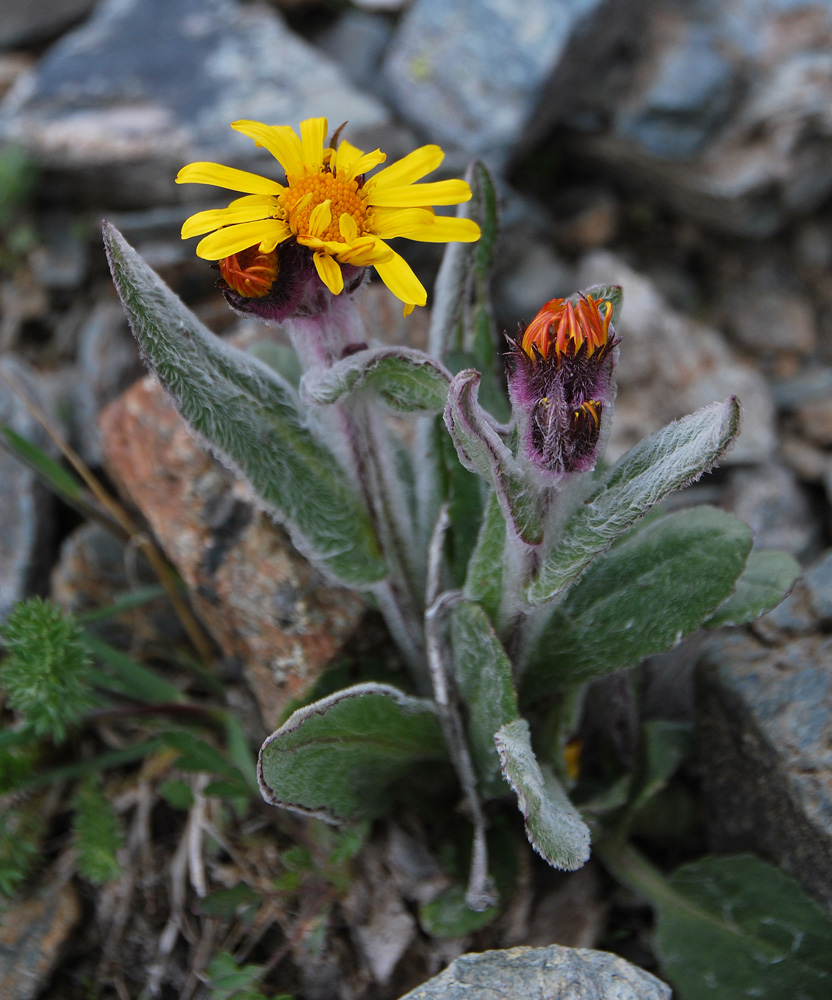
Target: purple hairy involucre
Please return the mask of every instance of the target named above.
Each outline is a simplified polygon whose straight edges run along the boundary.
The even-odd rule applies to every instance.
[[[591,351],[586,340],[577,350],[551,351],[545,357],[533,346],[531,357],[522,345],[524,332],[521,328],[507,355],[509,393],[520,436],[521,453],[548,484],[555,485],[569,474],[591,471],[595,467],[615,390],[613,374],[618,355],[617,340],[611,335],[602,346]]]
[[[240,315],[256,317],[270,324],[280,324],[288,319],[320,316],[328,312],[336,298],[322,282],[315,269],[312,258],[312,252],[292,239],[281,244],[276,248],[277,260],[276,277],[267,294],[257,297],[250,297],[240,294],[221,278],[218,283],[229,306]],[[341,269],[344,281],[342,296],[349,296],[364,283],[366,268],[341,264]]]

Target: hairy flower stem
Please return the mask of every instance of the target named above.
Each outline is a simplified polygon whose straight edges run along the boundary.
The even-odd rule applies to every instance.
[[[466,740],[463,722],[452,689],[452,681],[447,670],[444,635],[445,620],[449,611],[463,596],[458,592],[439,593],[441,580],[442,552],[445,534],[449,525],[448,505],[444,504],[441,509],[430,543],[426,600],[425,629],[428,662],[435,701],[445,739],[453,765],[462,788],[474,832],[469,880],[465,897],[466,905],[472,910],[481,912],[496,902],[497,896],[488,872],[486,833],[487,823],[477,789],[477,778]]]
[[[422,621],[423,608],[419,575],[411,560],[415,545],[402,516],[406,503],[383,427],[378,427],[378,418],[361,398],[353,398],[327,409],[326,414],[329,418],[321,429],[330,437],[337,453],[345,454],[353,481],[361,494],[389,570],[389,577],[372,589],[391,632],[406,656],[418,687],[424,691],[427,681],[424,670],[425,645]],[[328,311],[316,317],[295,318],[285,325],[304,370],[331,365],[336,361],[365,346],[363,325],[353,301],[346,296],[334,298]]]

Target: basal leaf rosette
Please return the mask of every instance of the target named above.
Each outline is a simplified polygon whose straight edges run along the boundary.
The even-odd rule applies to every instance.
[[[176,183],[202,183],[244,193],[225,208],[198,212],[185,221],[181,237],[204,236],[196,248],[197,256],[218,262],[225,297],[234,308],[277,322],[292,315],[313,315],[326,310],[326,293],[337,296],[360,286],[364,268],[373,267],[390,290],[405,304],[405,314],[426,303],[427,293],[407,262],[386,241],[399,237],[425,242],[472,242],[480,237],[479,225],[469,219],[435,215],[434,206],[459,205],[472,197],[469,184],[459,178],[417,184],[440,165],[445,155],[439,145],[424,145],[372,176],[367,175],[387,159],[380,149],[366,153],[340,137],[340,127],[326,143],[327,119],[313,118],[300,122],[300,136],[290,127],[241,119],[230,126],[270,152],[284,170],[285,182],[216,163],[196,162],[181,168]]]

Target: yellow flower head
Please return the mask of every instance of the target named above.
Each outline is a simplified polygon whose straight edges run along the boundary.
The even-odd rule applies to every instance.
[[[426,291],[406,261],[385,242],[397,236],[425,242],[477,241],[481,230],[472,220],[435,215],[432,206],[461,204],[471,198],[470,186],[462,179],[416,183],[439,166],[445,155],[438,145],[425,145],[367,179],[365,175],[387,159],[379,149],[366,154],[346,141],[325,145],[327,122],[323,117],[300,122],[300,136],[289,126],[271,126],[248,120],[234,122],[230,126],[273,154],[285,172],[285,183],[231,167],[207,162],[191,163],[180,170],[175,182],[208,184],[245,193],[223,209],[199,212],[187,219],[182,228],[182,239],[204,235],[196,249],[198,257],[219,262],[224,277],[239,270],[239,257],[247,250],[257,250],[253,256],[273,254],[276,248],[290,239],[311,252],[317,275],[333,295],[341,294],[345,284],[340,265],[373,266],[389,289],[405,303],[405,314],[426,303]],[[241,279],[232,286],[239,295],[258,297],[267,294],[259,277],[254,284]],[[236,257],[233,267],[222,263]]]

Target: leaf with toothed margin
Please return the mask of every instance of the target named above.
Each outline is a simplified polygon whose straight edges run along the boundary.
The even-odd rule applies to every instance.
[[[380,815],[389,801],[389,788],[415,766],[448,758],[436,711],[431,701],[410,696],[389,685],[370,682],[349,687],[296,711],[261,747],[257,774],[263,797],[268,803],[336,823],[367,815]]]
[[[427,414],[441,412],[446,403],[451,376],[442,364],[423,352],[405,347],[386,347],[360,351],[337,362],[328,368],[319,368],[306,374],[301,381],[301,397],[306,402],[322,405],[332,404],[364,388],[373,389],[390,408],[399,412]]]
[[[527,836],[534,849],[553,867],[565,870],[577,870],[588,860],[590,852],[590,831],[551,771],[540,767],[531,746],[529,725],[523,718],[502,726],[495,736],[495,741],[502,765],[504,777],[517,795],[519,807],[524,816]]]
[[[561,532],[560,540],[543,561],[537,576],[528,587],[526,596],[531,605],[543,605],[569,586],[586,568],[594,558],[604,551],[657,503],[673,491],[693,481],[711,468],[735,439],[739,431],[740,405],[735,396],[722,402],[709,405],[669,425],[645,439],[623,456],[584,503],[568,518]]]
[[[445,421],[462,465],[470,471],[477,473],[493,485],[505,517],[519,538],[528,545],[537,545],[542,541],[543,527],[537,488],[532,484],[499,436],[490,417],[478,403],[478,389],[481,377],[479,372],[469,368],[461,372],[453,379],[445,412]]]
[[[296,393],[288,383],[268,367],[212,335],[136,253],[113,226],[104,223],[104,240],[113,278],[145,360],[173,398],[182,416],[217,455],[249,481],[270,511],[288,527],[300,549],[347,584],[368,585],[387,575],[369,519],[358,497],[352,492],[334,456],[308,429],[298,408]]]

